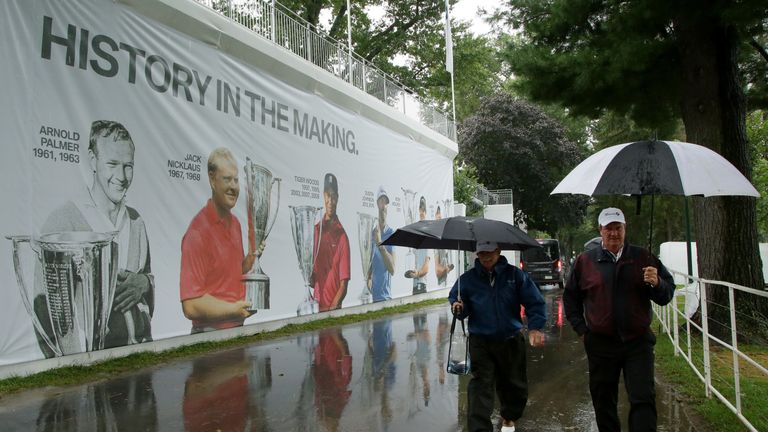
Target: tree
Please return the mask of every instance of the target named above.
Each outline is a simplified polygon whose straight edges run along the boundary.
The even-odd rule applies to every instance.
[[[768,200],[766,196],[766,191],[768,191],[768,113],[758,110],[750,114],[747,119],[747,132],[752,149],[753,171],[753,184],[757,190],[763,194],[762,199],[758,200],[757,209],[757,215],[758,231],[761,241],[765,242],[768,241]]]
[[[564,127],[537,107],[527,102],[517,99],[506,93],[500,93],[483,99],[477,113],[461,124],[459,131],[459,159],[477,167],[479,180],[490,189],[514,189],[513,202],[517,215],[523,215],[523,219],[515,222],[524,222],[531,228],[549,232],[556,232],[560,226],[580,224],[585,206],[585,197],[565,195],[549,196],[550,192],[580,158],[581,150],[575,141],[567,139]]]
[[[445,69],[444,0],[406,0],[396,1],[374,0],[351,0],[352,46],[355,53],[410,89],[415,89],[419,95],[447,113],[451,113],[451,77]],[[503,78],[497,47],[491,39],[469,33],[468,23],[452,20],[454,50],[456,100],[460,101],[456,108],[457,119],[461,120],[474,111],[481,97],[499,89]],[[282,0],[283,7],[309,23],[312,27],[345,45],[347,40],[347,0]],[[314,55],[334,55],[334,53],[319,52]],[[320,16],[329,17],[328,22],[323,22]],[[379,13],[370,13],[375,8]]]
[[[482,206],[478,206],[473,202],[479,183],[477,179],[476,169],[473,166],[466,164],[460,167],[454,160],[454,165],[453,169],[454,175],[454,201],[458,203],[462,203],[466,205],[467,209],[467,216],[481,215]]]
[[[495,93],[499,90],[504,79],[501,60],[498,54],[498,48],[492,40],[469,33],[466,23],[456,23],[453,28],[454,50],[453,48],[457,120],[460,122],[477,111],[482,97]],[[451,89],[450,76],[445,68],[444,38],[442,34],[433,34],[437,39],[428,42],[424,41],[423,45],[414,51],[406,65],[400,66],[395,75],[403,78],[408,85],[423,88],[428,98],[435,101],[446,113],[451,111]]]
[[[654,126],[680,118],[685,126],[686,140],[706,146],[720,153],[748,178],[752,175],[751,159],[745,131],[746,99],[741,66],[751,60],[743,53],[754,50],[755,37],[765,33],[768,11],[763,1],[693,0],[641,0],[630,2],[611,0],[599,2],[562,0],[511,0],[508,17],[514,25],[523,30],[523,37],[509,47],[506,58],[519,78],[518,88],[535,100],[550,103],[561,103],[576,113],[596,117],[609,110],[629,117],[643,126]],[[757,241],[755,199],[747,197],[694,198],[695,220],[699,265],[703,277],[758,288],[763,286]],[[744,316],[765,320],[768,315],[768,302],[755,296],[737,295],[737,306]],[[716,290],[711,297],[716,302],[727,303],[724,290]],[[727,322],[727,310],[715,311],[713,319]],[[753,76],[753,81],[766,78]]]

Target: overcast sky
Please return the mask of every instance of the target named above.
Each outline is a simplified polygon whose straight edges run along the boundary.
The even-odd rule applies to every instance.
[[[472,32],[478,35],[485,34],[491,29],[481,18],[477,16],[477,9],[481,7],[491,11],[505,0],[460,0],[451,8],[451,17],[454,19],[459,19],[463,21],[469,21],[472,23],[471,28]],[[368,7],[368,14],[374,19],[380,17],[383,12],[381,8],[375,7]],[[326,24],[326,28],[330,25],[331,14],[328,10],[321,12],[320,21]]]
[[[477,9],[482,7],[490,11],[494,9],[500,4],[502,0],[460,0],[451,8],[451,14],[452,18],[472,22],[471,31],[478,35],[485,34],[491,29],[481,18],[477,16]]]

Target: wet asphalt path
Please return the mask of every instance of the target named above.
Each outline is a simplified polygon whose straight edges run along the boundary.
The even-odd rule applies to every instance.
[[[37,389],[7,396],[0,400],[0,429],[7,431],[421,431],[465,431],[466,391],[469,378],[445,373],[450,317],[447,304],[384,319],[331,328],[215,353],[142,370],[107,380],[76,387]],[[528,407],[518,425],[518,431],[597,431],[588,392],[586,358],[580,341],[567,325],[562,309],[561,290],[545,291],[548,308],[547,341],[545,348],[528,349],[530,393]],[[693,431],[671,391],[658,385],[659,431],[682,432]],[[627,417],[626,401],[620,400],[622,421]],[[499,417],[495,412],[494,422],[498,431]]]

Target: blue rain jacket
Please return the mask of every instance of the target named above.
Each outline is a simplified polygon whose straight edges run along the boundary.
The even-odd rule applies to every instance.
[[[476,258],[474,268],[465,272],[453,286],[448,297],[451,306],[458,298],[458,288],[460,283],[463,309],[460,319],[468,318],[468,328],[470,335],[479,335],[487,338],[503,340],[516,335],[523,327],[521,316],[521,305],[525,307],[525,314],[528,319],[528,328],[532,330],[542,330],[546,322],[546,312],[545,301],[537,286],[524,271],[508,263],[505,257],[501,256],[491,272],[486,271]]]

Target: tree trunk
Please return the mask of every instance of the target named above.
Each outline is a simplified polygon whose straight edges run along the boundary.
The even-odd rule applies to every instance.
[[[674,23],[682,65],[681,110],[688,141],[709,147],[725,157],[749,179],[751,175],[751,165],[745,127],[746,106],[737,66],[739,36],[733,28],[722,23],[720,15],[714,11],[717,0],[697,1],[681,2],[681,11]],[[748,287],[762,289],[763,284],[759,253],[756,220],[756,200],[751,197],[700,197],[694,199],[699,272],[701,277],[730,282]],[[755,336],[761,339],[766,336],[753,333],[759,327],[754,319],[764,321],[768,314],[768,301],[753,295],[736,291],[736,298],[739,323],[737,327],[741,336]],[[730,330],[730,312],[728,308],[728,290],[722,286],[709,287],[707,293],[709,300],[710,330],[724,337]]]

